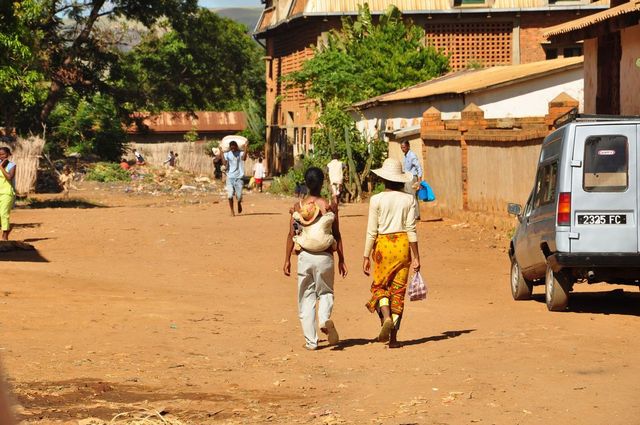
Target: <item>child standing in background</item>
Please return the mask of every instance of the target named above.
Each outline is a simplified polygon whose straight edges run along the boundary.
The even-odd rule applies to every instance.
[[[262,158],[259,158],[257,163],[255,163],[253,169],[254,173],[253,177],[254,177],[256,187],[258,188],[259,192],[263,192],[263,180],[266,174],[264,166],[262,163]]]
[[[62,187],[63,191],[63,197],[68,200],[70,191],[71,185],[74,175],[69,166],[64,166],[63,173],[59,175],[59,182]]]

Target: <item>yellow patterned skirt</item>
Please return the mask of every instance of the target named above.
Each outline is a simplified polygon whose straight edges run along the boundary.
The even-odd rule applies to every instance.
[[[372,296],[366,306],[371,312],[375,312],[379,301],[383,298],[388,298],[392,314],[402,315],[404,307],[404,300],[407,284],[411,260],[409,242],[406,232],[401,233],[397,233],[378,235],[375,243],[372,257],[374,265],[373,280],[371,287]]]

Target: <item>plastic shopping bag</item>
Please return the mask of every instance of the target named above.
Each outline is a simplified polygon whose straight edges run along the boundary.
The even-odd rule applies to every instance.
[[[420,187],[417,193],[418,197],[418,199],[422,201],[429,202],[435,201],[436,197],[434,192],[430,185],[427,182],[423,181],[420,183]]]
[[[427,288],[425,283],[420,273],[418,272],[414,274],[409,285],[408,290],[409,298],[411,301],[415,301],[422,300],[426,299],[427,293]]]

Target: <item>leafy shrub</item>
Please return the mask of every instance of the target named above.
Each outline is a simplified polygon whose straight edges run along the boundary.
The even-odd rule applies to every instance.
[[[210,156],[213,156],[213,148],[215,148],[219,147],[220,141],[218,140],[211,140],[206,143],[204,149],[205,149],[205,153]]]
[[[379,182],[379,183],[376,184],[372,192],[373,192],[374,195],[380,193],[384,191],[385,189],[384,183]]]
[[[116,163],[100,162],[94,165],[87,173],[85,179],[92,181],[103,182],[110,183],[108,182],[129,181],[131,178],[129,173],[121,168],[119,164]]]
[[[274,178],[268,192],[273,194],[294,195],[295,193],[296,184],[304,184],[304,175],[307,169],[311,167],[317,167],[325,172],[325,186],[320,194],[326,198],[330,197],[330,190],[328,187],[328,176],[326,173],[326,165],[328,161],[319,156],[310,155],[303,158],[299,164],[289,170],[288,173],[283,176]]]
[[[268,191],[273,194],[280,195],[290,195],[294,194],[295,190],[295,182],[289,174],[283,175],[285,176],[276,177],[273,179]]]

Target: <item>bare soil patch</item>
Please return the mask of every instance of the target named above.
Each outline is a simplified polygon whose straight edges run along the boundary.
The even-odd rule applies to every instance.
[[[37,256],[28,257],[29,251],[1,252],[0,327],[3,335],[0,353],[17,405],[17,416],[24,424],[75,423],[88,418],[107,422],[120,412],[157,411],[169,419],[194,424],[279,423],[330,424],[633,424],[640,415],[640,368],[636,359],[640,344],[635,336],[640,320],[640,295],[636,289],[603,285],[579,286],[567,313],[548,313],[538,286],[534,301],[516,302],[510,299],[506,233],[495,229],[448,220],[423,222],[418,225],[424,274],[430,290],[427,301],[409,303],[400,336],[405,346],[392,351],[373,341],[378,331],[378,318],[366,311],[369,281],[360,271],[368,205],[346,205],[340,213],[350,274],[345,280],[337,278],[334,321],[342,339],[340,346],[306,352],[296,312],[296,282],[281,273],[289,206],[294,200],[263,194],[246,194],[245,214],[230,218],[226,201],[214,192],[197,195],[126,193],[123,186],[83,184],[75,195],[96,208],[66,208],[52,203],[43,208],[14,210],[13,220],[18,224],[11,236],[34,245]],[[45,204],[56,197],[40,197]]]

